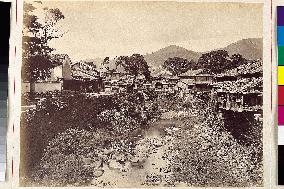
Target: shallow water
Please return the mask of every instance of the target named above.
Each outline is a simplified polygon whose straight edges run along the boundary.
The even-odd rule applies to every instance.
[[[143,136],[142,141],[154,141],[154,151],[148,154],[148,156],[143,162],[139,163],[139,166],[135,166],[129,162],[125,162],[125,165],[120,169],[111,169],[106,165],[104,165],[104,173],[100,178],[96,178],[92,181],[92,185],[110,187],[151,187],[148,185],[142,184],[149,178],[158,178],[157,180],[151,183],[151,185],[163,186],[167,184],[163,181],[161,181],[165,179],[159,179],[159,177],[165,177],[168,173],[163,173],[169,163],[167,159],[163,157],[164,153],[167,148],[168,143],[165,139],[166,131],[164,130],[171,128],[175,128],[175,125],[182,123],[180,120],[159,120],[159,121],[152,123],[149,128],[145,132]],[[137,146],[137,148],[145,149],[145,146]],[[143,145],[139,143],[138,145]]]

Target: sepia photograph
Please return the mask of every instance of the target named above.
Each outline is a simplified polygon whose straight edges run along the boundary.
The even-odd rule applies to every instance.
[[[259,3],[152,1],[24,1],[23,14],[21,87],[20,158],[20,187],[70,187],[141,188],[164,187],[263,187],[263,4]]]

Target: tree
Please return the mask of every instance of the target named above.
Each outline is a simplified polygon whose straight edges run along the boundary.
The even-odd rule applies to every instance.
[[[32,82],[40,79],[44,79],[50,76],[50,70],[53,66],[52,62],[50,59],[50,54],[55,49],[49,47],[48,43],[53,39],[61,37],[64,33],[60,33],[57,27],[57,23],[65,17],[58,8],[53,9],[43,8],[44,16],[41,20],[38,16],[34,15],[34,10],[36,9],[33,5],[28,3],[24,3],[24,9],[23,22],[24,26],[23,35],[23,62],[22,73],[23,79]]]
[[[247,62],[248,61],[244,58],[243,57],[241,54],[233,54],[231,57],[232,64],[230,65],[232,65],[231,68],[235,68]]]
[[[44,56],[39,55],[30,56],[30,57],[26,59],[23,59],[23,65],[22,69],[26,72],[24,76],[25,81],[26,80],[29,80],[30,82],[34,82],[37,80],[44,80],[48,76],[51,74],[50,69],[51,68],[53,63],[52,62],[50,59]]]
[[[228,52],[224,50],[219,50],[215,51],[212,51],[208,53],[202,54],[203,55],[199,58],[198,63],[198,64],[203,66],[205,72],[210,73],[220,73],[224,71],[229,66],[231,66],[228,64],[231,64],[230,58]]]
[[[111,71],[110,68],[110,57],[105,57],[101,65],[104,66],[102,67],[109,71]]]
[[[149,67],[143,56],[143,55],[138,54],[134,54],[131,56],[121,56],[116,60],[116,64],[118,65],[122,65],[126,71],[135,76],[135,78],[140,74],[144,75],[147,80],[149,80],[151,76],[150,75],[151,71],[150,73]]]
[[[184,59],[179,57],[175,57],[173,58],[169,58],[164,62],[163,67],[164,68],[171,72],[174,75],[179,75],[188,71],[192,66],[193,65],[193,61],[189,61],[186,59]]]

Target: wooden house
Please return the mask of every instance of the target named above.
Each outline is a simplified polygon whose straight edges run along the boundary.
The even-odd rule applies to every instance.
[[[239,112],[246,111],[257,111],[262,109],[262,78],[245,78],[235,81],[231,81],[221,82],[217,83],[218,87],[216,90],[216,98],[217,108],[226,110],[239,111]]]

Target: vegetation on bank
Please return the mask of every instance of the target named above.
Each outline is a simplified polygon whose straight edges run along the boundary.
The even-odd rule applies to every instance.
[[[162,98],[157,96],[152,92],[138,93],[108,97],[92,98],[76,93],[68,94],[60,93],[57,97],[47,96],[45,100],[38,104],[36,108],[22,115],[22,133],[21,138],[22,142],[21,167],[31,171],[23,174],[22,182],[28,185],[63,186],[70,186],[83,185],[88,186],[102,176],[107,169],[117,169],[125,171],[133,166],[143,166],[143,162],[153,153],[163,146],[163,155],[169,163],[165,169],[166,173],[162,172],[158,177],[166,186],[174,186],[183,183],[189,186],[254,186],[262,184],[262,156],[261,127],[261,123],[250,124],[246,127],[257,128],[255,135],[247,138],[241,137],[237,140],[226,127],[234,123],[224,122],[224,116],[212,109],[207,94],[191,95],[182,98],[177,95],[169,95]],[[182,118],[173,118],[181,120],[163,128],[165,134],[158,139],[152,139],[144,138],[144,132],[148,130],[151,124],[159,121],[162,107],[168,111],[178,111],[182,110],[191,111],[189,116]],[[157,175],[147,175],[143,183],[150,186],[155,185]],[[242,134],[249,135],[254,133],[248,132]],[[106,182],[102,186],[109,186]]]
[[[55,154],[49,152],[54,150],[62,155],[74,155],[78,153],[78,149],[85,149],[84,144],[95,149],[102,147],[106,149],[115,147],[118,150],[125,150],[133,143],[139,139],[138,135],[142,129],[146,129],[148,123],[158,118],[160,114],[154,99],[155,94],[149,91],[145,93],[120,94],[113,96],[104,96],[97,98],[88,97],[83,94],[75,93],[60,93],[55,96],[52,93],[45,97],[44,100],[37,104],[36,108],[22,114],[22,127],[21,131],[22,155],[21,153],[22,170],[27,172],[21,172],[28,178],[42,178],[43,172],[50,176],[49,179],[56,178],[61,185],[67,184],[61,176],[65,178],[63,173],[58,170],[54,170],[43,163],[47,161],[51,165],[55,165],[60,162],[53,162]],[[70,136],[72,140],[84,142],[82,144],[72,143],[68,143]],[[92,138],[96,144],[101,143],[97,146],[93,146],[91,140],[89,144],[88,137]],[[72,182],[71,176],[67,176],[66,182]],[[38,175],[33,175],[33,173],[39,174],[36,170],[44,171]],[[59,145],[65,146],[68,150],[63,150]],[[99,155],[94,150],[92,155]],[[102,141],[100,137],[104,137]]]
[[[263,169],[262,160],[261,124],[253,125],[245,125],[251,130],[257,129],[255,130],[256,135],[250,135],[253,133],[239,133],[255,139],[250,141],[245,140],[239,141],[225,128],[223,117],[219,116],[209,107],[203,112],[206,112],[202,124],[195,124],[193,125],[191,121],[185,121],[185,123],[181,125],[182,128],[171,134],[173,140],[173,144],[171,148],[169,148],[167,154],[170,161],[169,168],[173,174],[171,176],[172,178],[167,180],[174,181],[171,185],[175,185],[181,182],[185,183],[189,186],[210,186],[214,187],[221,186],[232,186],[236,187],[249,186],[262,186],[262,180]],[[230,125],[230,127],[234,127],[236,125]],[[244,145],[245,141],[248,145]]]

